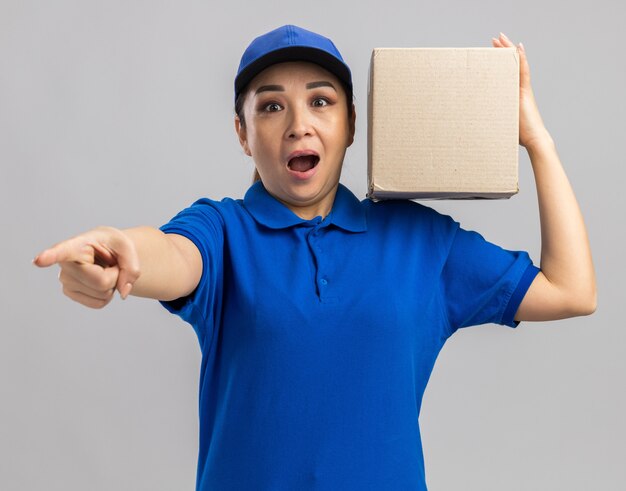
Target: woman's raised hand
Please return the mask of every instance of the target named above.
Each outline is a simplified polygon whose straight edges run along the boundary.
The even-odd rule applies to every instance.
[[[122,299],[126,298],[140,275],[139,258],[133,241],[121,230],[111,227],[99,227],[59,243],[37,255],[33,261],[36,266],[43,267],[59,264],[60,268],[59,279],[63,286],[63,291],[66,296],[86,306],[93,308],[102,308],[112,300],[115,290],[119,291]]]
[[[519,55],[520,79],[519,142],[528,152],[535,178],[541,226],[541,270],[534,280],[521,303],[514,320],[544,321],[590,314],[595,311],[597,299],[595,274],[587,232],[576,198],[559,158],[554,141],[545,127],[536,104],[530,80],[530,70],[524,46],[520,43],[517,47],[501,32],[498,38],[492,38],[493,47],[516,48]]]
[[[552,140],[545,127],[537,106],[531,85],[530,76],[530,70],[524,47],[522,43],[516,46],[501,32],[498,38],[492,38],[492,43],[494,47],[512,47],[517,48],[520,61],[520,100],[519,123],[519,144],[527,148],[539,139]]]

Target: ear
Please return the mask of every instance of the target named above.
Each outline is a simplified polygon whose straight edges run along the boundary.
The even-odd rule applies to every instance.
[[[240,144],[246,155],[251,156],[251,152],[248,143],[247,138],[247,134],[245,126],[241,123],[240,119],[236,114],[235,119],[235,128]]]
[[[347,147],[351,146],[354,141],[355,132],[356,112],[355,106],[356,105],[352,104],[352,114],[348,123],[349,125],[349,132],[347,144]]]

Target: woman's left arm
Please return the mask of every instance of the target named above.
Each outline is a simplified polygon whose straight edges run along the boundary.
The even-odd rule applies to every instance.
[[[524,48],[521,43],[517,48],[520,60],[520,99],[519,142],[528,152],[536,182],[541,228],[541,269],[528,290],[515,316],[515,321],[535,321],[552,320],[591,314],[596,310],[596,282],[590,247],[585,225],[575,196],[559,158],[553,140],[544,125],[535,101],[530,81],[530,71]],[[492,38],[493,47],[516,47],[502,32],[498,38]]]

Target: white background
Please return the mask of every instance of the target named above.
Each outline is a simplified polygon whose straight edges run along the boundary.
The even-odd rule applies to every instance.
[[[30,259],[44,247],[94,226],[160,225],[199,197],[241,197],[250,183],[253,165],[239,148],[234,131],[232,83],[241,54],[253,37],[291,22],[333,38],[354,73],[358,137],[347,155],[342,181],[360,197],[365,197],[367,76],[370,53],[374,47],[487,47],[500,30],[527,48],[536,97],[586,217],[598,276],[599,306],[594,316],[549,323],[522,323],[516,330],[500,326],[472,327],[454,334],[441,352],[424,399],[421,421],[428,487],[433,491],[622,490],[626,479],[625,373],[624,274],[624,115],[623,4],[617,0],[576,3],[569,1],[384,1],[244,2],[100,0],[0,0],[0,196],[2,235],[0,242],[0,488],[4,490],[193,490],[197,455],[197,395],[200,352],[193,329],[152,301],[130,297],[99,311],[80,306],[61,295],[56,268],[37,270]],[[526,152],[520,148],[520,194],[506,201],[427,202],[506,248],[527,250],[538,264],[540,239],[534,183]]]

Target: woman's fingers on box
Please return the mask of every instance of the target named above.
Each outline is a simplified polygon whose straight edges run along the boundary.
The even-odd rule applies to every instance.
[[[504,46],[508,47],[512,47],[514,46],[512,42],[505,34],[501,32],[499,36],[499,39]]]

